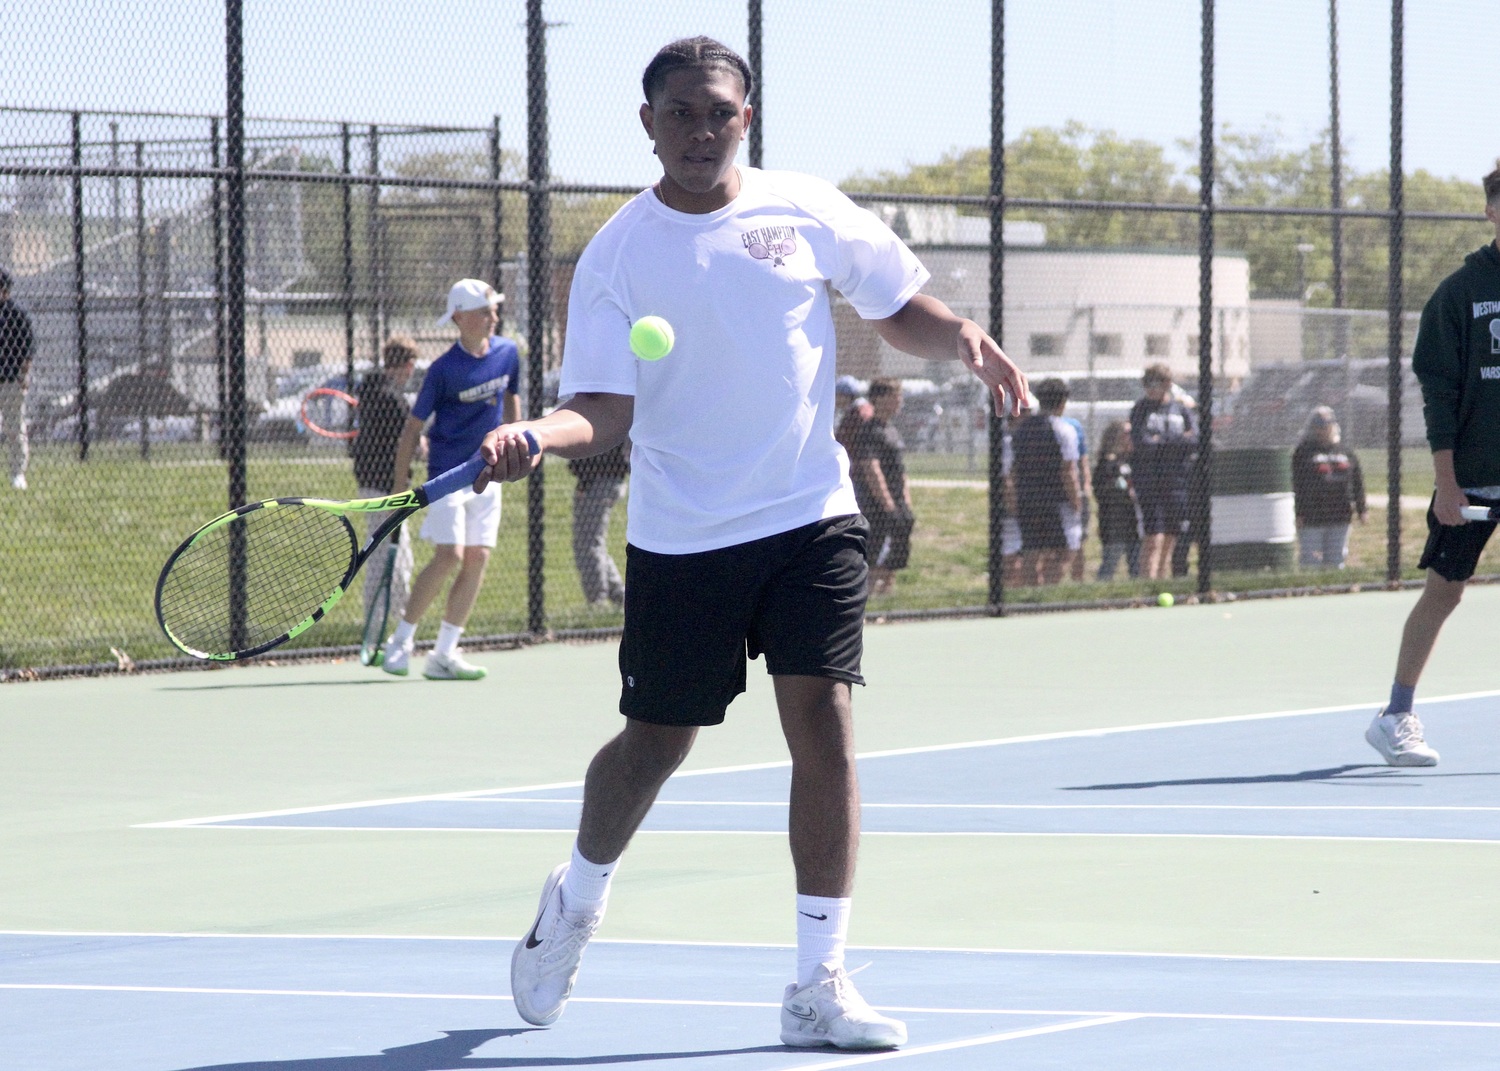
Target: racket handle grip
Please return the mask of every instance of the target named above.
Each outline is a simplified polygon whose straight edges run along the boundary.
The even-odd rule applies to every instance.
[[[477,451],[467,461],[427,481],[417,491],[417,497],[423,507],[472,484],[488,465],[481,454]],[[535,456],[541,452],[538,442],[531,431],[527,428],[523,433],[530,455]]]
[[[1467,505],[1461,508],[1462,515],[1466,520],[1481,521],[1491,521],[1496,520],[1495,510],[1491,507],[1471,505]]]

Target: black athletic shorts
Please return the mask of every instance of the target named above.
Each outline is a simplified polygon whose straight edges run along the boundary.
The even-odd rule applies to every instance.
[[[1418,568],[1433,570],[1450,582],[1466,581],[1473,576],[1479,558],[1496,527],[1496,521],[1470,521],[1462,525],[1446,526],[1439,523],[1430,504],[1427,513],[1428,536]],[[1469,495],[1470,504],[1494,507],[1500,505],[1500,499],[1489,499]]]
[[[622,682],[621,713],[636,720],[665,725],[709,725],[722,723],[729,703],[745,689],[747,659],[764,653],[770,674],[817,676],[861,684],[862,629],[867,592],[866,522],[858,515],[825,520],[751,542],[705,552],[676,555],[655,553],[627,545],[625,617],[619,660]]]

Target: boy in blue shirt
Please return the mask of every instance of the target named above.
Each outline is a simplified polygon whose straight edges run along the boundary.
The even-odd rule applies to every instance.
[[[411,460],[428,418],[429,475],[437,475],[467,460],[495,427],[520,420],[518,347],[511,341],[493,334],[499,322],[497,307],[503,296],[482,280],[465,279],[453,284],[440,325],[452,322],[460,331],[460,339],[430,366],[397,446],[393,484],[397,494],[408,487]],[[477,680],[487,671],[464,660],[457,645],[478,594],[499,527],[501,504],[498,483],[480,492],[464,489],[434,503],[426,512],[420,535],[434,544],[434,556],[414,580],[406,609],[385,649],[382,669],[396,675],[407,675],[417,624],[455,570],[436,644],[423,669],[427,679]]]

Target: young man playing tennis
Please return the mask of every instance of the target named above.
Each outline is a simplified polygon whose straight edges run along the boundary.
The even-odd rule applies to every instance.
[[[858,515],[845,453],[834,441],[835,350],[829,284],[900,349],[936,360],[960,358],[990,387],[997,405],[1025,394],[1025,378],[981,328],[919,291],[929,275],[889,229],[822,180],[736,167],[735,154],[751,120],[748,65],[719,42],[696,37],[666,45],[645,70],[640,118],[661,162],[663,177],[619,211],[596,235],[579,260],[570,297],[561,391],[572,398],[542,420],[498,429],[483,447],[492,467],[475,484],[524,478],[548,449],[566,458],[598,453],[630,434],[633,444],[621,674],[624,730],[598,752],[588,768],[580,826],[571,861],[556,867],[544,886],[537,920],[512,955],[512,992],[519,1015],[532,1024],[549,1025],[563,1012],[586,944],[601,919],[616,864],[667,778],[686,757],[701,726],[718,724],[745,682],[746,656],[765,656],[792,762],[789,834],[796,879],[797,977],[782,996],[781,1039],[788,1045],[880,1050],[905,1043],[905,1026],[872,1010],[852,986],[842,964],[860,824],[850,698],[859,676],[866,583],[865,524]],[[676,347],[658,362],[636,360],[627,342],[633,320],[660,315],[675,327]],[[541,449],[532,457],[522,432],[532,432]]]
[[[1463,266],[1439,285],[1423,310],[1412,365],[1422,389],[1427,439],[1432,452],[1436,488],[1427,516],[1429,535],[1418,567],[1426,570],[1425,588],[1405,623],[1388,704],[1376,715],[1366,732],[1366,739],[1392,766],[1435,766],[1440,754],[1426,743],[1423,726],[1412,708],[1415,689],[1441,628],[1456,607],[1496,524],[1488,521],[1466,521],[1460,510],[1466,505],[1500,506],[1500,163],[1484,178],[1485,216],[1495,229],[1495,240],[1467,256]]]
[[[504,298],[483,280],[465,279],[453,284],[440,325],[452,322],[460,331],[460,339],[430,366],[397,445],[393,485],[397,494],[409,488],[411,462],[428,417],[428,471],[434,476],[466,461],[497,426],[519,420],[519,359],[516,344],[494,334],[499,321],[497,306]],[[498,485],[479,492],[463,490],[431,504],[419,534],[434,544],[434,555],[413,581],[406,608],[384,652],[382,670],[402,677],[408,673],[416,627],[450,575],[457,571],[448,595],[437,641],[423,668],[427,679],[477,680],[487,672],[463,658],[457,645],[478,594],[499,527],[501,503]]]

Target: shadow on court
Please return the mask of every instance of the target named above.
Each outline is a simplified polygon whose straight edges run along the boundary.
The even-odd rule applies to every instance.
[[[1178,786],[1241,785],[1305,782],[1338,783],[1355,782],[1390,784],[1399,787],[1413,787],[1413,782],[1419,779],[1450,777],[1497,777],[1500,772],[1471,772],[1451,773],[1419,772],[1409,769],[1399,769],[1377,764],[1347,764],[1341,766],[1288,773],[1162,780],[1074,786],[1060,786],[1061,791],[1109,791],[1147,789]]]
[[[178,1070],[183,1071],[469,1071],[473,1069],[580,1067],[620,1065],[656,1061],[718,1057],[790,1051],[781,1045],[698,1051],[634,1053],[572,1057],[549,1056],[473,1057],[474,1051],[489,1042],[501,1038],[512,1038],[538,1032],[533,1028],[446,1031],[444,1038],[383,1050],[380,1054],[203,1065]]]

